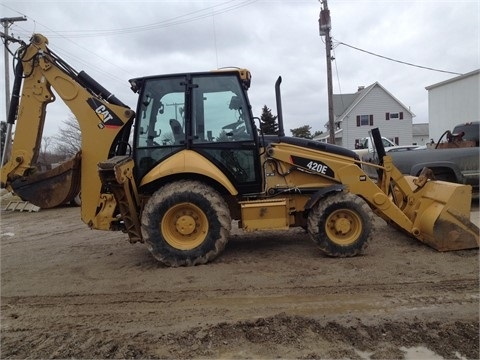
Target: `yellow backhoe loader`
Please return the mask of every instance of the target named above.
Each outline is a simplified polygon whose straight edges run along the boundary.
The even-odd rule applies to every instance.
[[[130,80],[131,89],[140,95],[135,113],[84,72],[77,72],[50,49],[44,36],[35,33],[28,43],[22,43],[19,50],[8,126],[16,126],[10,157],[1,170],[1,185],[41,208],[55,207],[68,201],[81,190],[81,218],[92,229],[119,230],[127,232],[131,243],[145,242],[155,258],[169,266],[197,265],[213,260],[225,249],[233,219],[246,231],[275,230],[303,227],[325,255],[337,257],[355,256],[364,250],[374,234],[372,224],[374,213],[396,228],[441,251],[478,248],[479,229],[470,222],[471,186],[405,176],[400,173],[382,150],[379,132],[374,135],[383,163],[375,166],[380,176],[374,181],[363,172],[361,162],[354,152],[334,145],[284,136],[279,77],[275,87],[276,91],[279,135],[264,135],[256,128],[247,93],[252,77],[247,69],[238,69],[142,77]],[[55,100],[52,88],[72,111],[80,125],[82,140],[81,154],[50,173],[36,173],[33,165],[38,154],[47,105]]]

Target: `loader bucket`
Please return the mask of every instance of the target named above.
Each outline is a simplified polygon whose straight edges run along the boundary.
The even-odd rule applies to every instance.
[[[412,234],[421,241],[439,251],[448,251],[479,248],[479,228],[470,221],[471,197],[471,186],[439,181],[428,181],[425,185],[412,193],[415,200],[415,207],[410,215],[413,220]]]
[[[50,170],[15,179],[11,184],[13,191],[22,199],[42,208],[51,208],[70,202],[80,192],[80,162],[81,156],[79,152],[75,157]]]

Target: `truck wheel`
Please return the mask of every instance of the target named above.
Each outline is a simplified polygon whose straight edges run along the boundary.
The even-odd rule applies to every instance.
[[[326,255],[334,257],[351,257],[356,255],[366,249],[373,232],[373,216],[371,210],[365,201],[359,197],[350,193],[345,193],[341,192],[329,196],[319,201],[309,214],[308,219],[308,231],[311,238]]]
[[[231,219],[228,207],[221,195],[211,188],[199,182],[193,181],[179,181],[164,186],[155,192],[146,204],[142,216],[142,235],[149,249],[156,259],[168,266],[188,266],[207,263],[221,253],[226,245],[231,226]]]
[[[459,183],[459,182],[456,177],[454,172],[450,169],[437,168],[433,168],[432,170],[435,177],[435,180],[439,180],[449,182],[455,183]]]

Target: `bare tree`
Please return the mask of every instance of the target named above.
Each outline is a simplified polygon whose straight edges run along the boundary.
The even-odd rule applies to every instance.
[[[64,155],[66,157],[71,157],[75,155],[81,148],[81,134],[80,127],[76,119],[73,114],[70,114],[68,118],[63,121],[63,125],[61,126],[57,135],[53,136],[55,143],[55,151],[60,154]]]
[[[54,149],[52,150],[53,146],[55,145],[53,137],[47,136],[42,137],[42,138],[38,156],[36,163],[37,170],[44,171],[49,169],[53,166],[55,166],[55,163],[59,163],[65,160],[66,156],[65,155],[56,153]]]
[[[48,158],[49,152],[52,142],[53,138],[49,136],[45,136],[43,137],[42,138],[41,145],[38,160],[38,162],[42,164],[47,164],[48,162]]]

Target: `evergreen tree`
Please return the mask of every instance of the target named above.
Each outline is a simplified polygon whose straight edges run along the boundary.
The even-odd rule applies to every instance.
[[[320,135],[323,134],[323,131],[318,130],[316,131],[315,131],[312,137],[312,138]]]
[[[309,125],[305,125],[297,128],[291,129],[290,130],[291,132],[293,137],[297,137],[301,138],[312,139],[313,137],[311,133],[311,126]]]
[[[262,109],[262,114],[260,120],[260,126],[263,133],[263,134],[268,135],[277,135],[279,130],[278,129],[278,123],[276,122],[277,116],[273,116],[270,109],[265,105]]]

